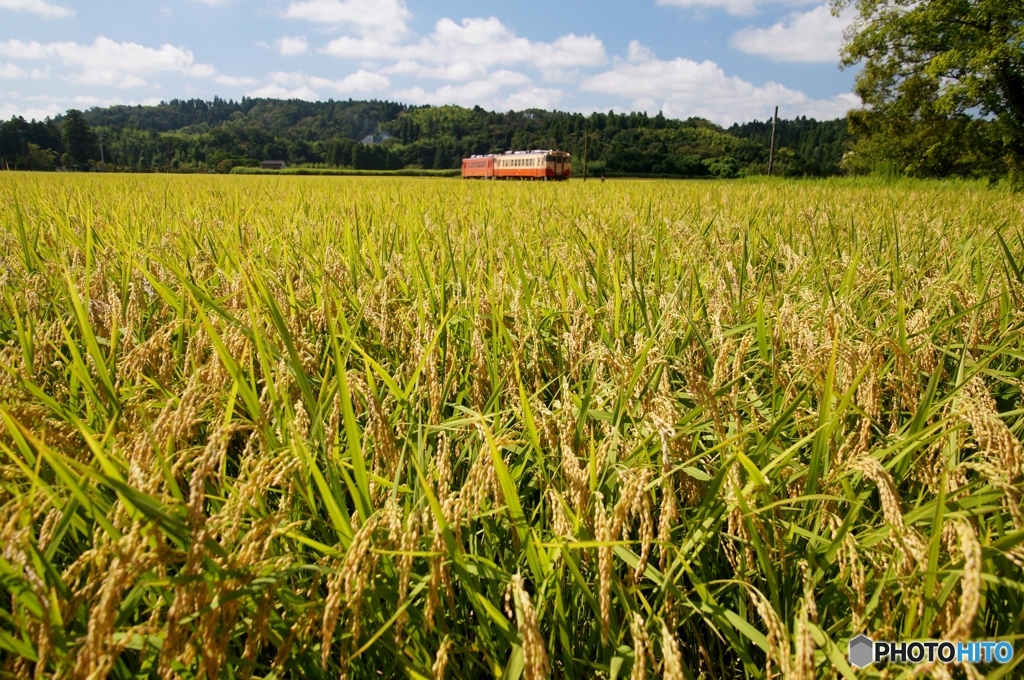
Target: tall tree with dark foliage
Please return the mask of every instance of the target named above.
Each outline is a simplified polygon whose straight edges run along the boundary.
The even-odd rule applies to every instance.
[[[978,169],[974,159],[988,155],[992,147],[1018,185],[1024,181],[1024,0],[836,0],[837,7],[854,6],[857,14],[843,50],[843,65],[864,64],[855,87],[867,108],[851,116],[854,130],[868,135],[868,147],[884,154],[886,144],[872,146],[870,138],[881,136],[890,143],[890,156],[921,174],[945,174],[959,163]],[[979,125],[986,118],[996,120],[996,126]],[[980,168],[982,173],[990,173],[998,168]]]
[[[89,160],[95,160],[97,147],[96,140],[89,124],[80,110],[70,109],[65,116],[62,127],[62,136],[67,155],[76,166],[83,168],[87,166]]]

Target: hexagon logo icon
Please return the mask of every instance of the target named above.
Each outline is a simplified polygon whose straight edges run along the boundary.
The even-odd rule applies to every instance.
[[[849,660],[852,665],[858,668],[864,668],[874,663],[874,644],[872,640],[865,635],[861,634],[849,641]]]

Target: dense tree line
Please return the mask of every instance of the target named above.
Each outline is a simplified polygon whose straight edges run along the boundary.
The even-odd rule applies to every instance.
[[[847,120],[841,119],[821,122],[803,117],[792,120],[779,120],[776,129],[776,143],[779,150],[779,160],[785,173],[796,175],[828,176],[842,173],[842,161],[854,142]],[[770,145],[772,124],[770,120],[763,122],[756,121],[730,127],[727,131],[735,136],[753,141],[762,146]]]
[[[382,101],[343,101],[311,102],[244,98],[240,101],[175,100],[155,106],[116,106],[69,113],[41,122],[16,118],[0,125],[0,155],[6,167],[26,169],[90,169],[104,161],[105,169],[132,171],[228,171],[237,166],[256,166],[263,160],[283,160],[292,165],[385,169],[414,168],[437,169],[458,168],[463,157],[515,149],[559,148],[573,153],[579,172],[585,155],[593,175],[653,175],[683,177],[731,177],[763,173],[767,170],[770,124],[757,122],[725,129],[703,119],[676,120],[644,113],[596,113],[589,115],[534,110],[502,113],[453,106],[413,107]],[[791,176],[839,174],[843,156],[852,144],[844,121],[795,120],[779,123],[778,173]]]
[[[836,10],[847,7],[857,14],[856,31],[848,34],[841,56],[844,66],[859,66],[855,90],[866,107],[850,114],[851,129],[860,138],[844,165],[853,172],[886,167],[894,174],[928,177],[964,176],[986,177],[993,181],[1007,177],[1015,188],[1024,189],[1024,1],[1009,0],[836,0]]]

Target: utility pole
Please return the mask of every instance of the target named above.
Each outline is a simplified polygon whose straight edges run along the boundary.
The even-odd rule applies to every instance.
[[[99,133],[99,140],[101,155],[101,163],[103,168],[105,169],[104,147],[103,144],[103,134],[101,130]]]
[[[583,162],[583,182],[585,183],[587,179],[588,145],[589,147],[589,127],[585,127],[585,142]]]
[[[772,129],[770,147],[770,154],[768,170],[768,175],[772,176],[773,172],[775,148],[776,142],[776,131],[778,119],[778,106],[776,106],[772,123]]]

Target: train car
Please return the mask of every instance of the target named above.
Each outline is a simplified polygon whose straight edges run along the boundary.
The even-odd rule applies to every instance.
[[[462,174],[463,178],[494,179],[494,165],[495,157],[491,155],[489,156],[473,156],[462,161]]]
[[[571,175],[571,154],[556,150],[538,150],[534,151],[512,151],[497,155],[473,156],[462,161],[462,177],[468,179],[508,179],[552,181],[567,180]]]

